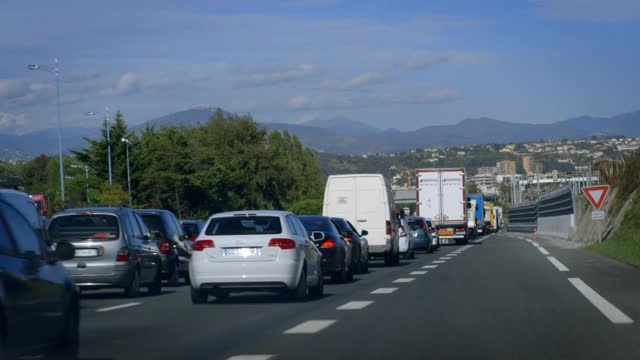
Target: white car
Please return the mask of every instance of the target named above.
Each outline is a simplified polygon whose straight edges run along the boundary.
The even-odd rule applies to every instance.
[[[401,256],[412,259],[415,258],[415,250],[414,252],[415,245],[415,240],[410,226],[406,217],[402,216],[399,220],[400,225],[398,230],[399,240],[399,252]]]
[[[219,299],[227,298],[230,292],[266,290],[289,294],[293,300],[302,301],[309,295],[321,298],[323,290],[322,255],[303,226],[293,213],[281,211],[237,211],[212,215],[194,243],[192,257],[190,262],[191,298],[194,304],[206,303],[210,294]],[[321,233],[311,234],[320,237]]]

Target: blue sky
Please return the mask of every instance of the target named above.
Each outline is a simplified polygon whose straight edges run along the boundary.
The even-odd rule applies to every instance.
[[[263,0],[177,1],[155,0],[119,1],[75,1],[3,0],[0,9],[0,132],[22,133],[55,125],[55,86],[49,73],[26,70],[27,63],[51,64],[56,56],[61,62],[63,85],[63,117],[65,126],[94,126],[98,121],[81,115],[84,111],[121,110],[131,125],[195,106],[218,106],[230,111],[252,114],[258,122],[301,122],[342,116],[383,128],[414,129],[428,125],[452,124],[469,117],[491,117],[505,121],[545,123],[585,114],[607,116],[639,109],[640,59],[640,0],[451,0],[431,1]]]

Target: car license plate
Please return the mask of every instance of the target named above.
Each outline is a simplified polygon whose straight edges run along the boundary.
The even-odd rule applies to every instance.
[[[75,249],[75,257],[94,257],[98,256],[98,249]]]
[[[240,256],[244,257],[255,256],[259,256],[260,254],[260,248],[253,248],[245,247],[243,248],[228,248],[224,249],[224,256]]]
[[[453,235],[453,230],[451,229],[442,229],[444,230],[439,230],[439,235],[445,236],[449,236]]]

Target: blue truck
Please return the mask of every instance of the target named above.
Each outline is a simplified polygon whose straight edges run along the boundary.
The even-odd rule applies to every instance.
[[[483,234],[485,232],[484,225],[484,198],[482,194],[469,194],[468,197],[468,202],[475,202],[475,225],[473,229],[469,229],[473,237]]]

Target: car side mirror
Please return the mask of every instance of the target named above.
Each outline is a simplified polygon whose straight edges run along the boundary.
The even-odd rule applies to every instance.
[[[153,239],[158,241],[162,240],[162,234],[158,231],[154,231],[153,234]]]
[[[313,231],[311,234],[311,239],[314,241],[319,241],[324,240],[325,236],[326,235],[322,232],[318,231]]]
[[[367,230],[362,230],[361,235],[361,236],[365,236],[369,234]]]
[[[65,242],[59,242],[61,243],[57,243],[55,250],[55,256],[57,260],[63,261],[67,261],[73,259],[75,255],[75,247],[71,243]]]

